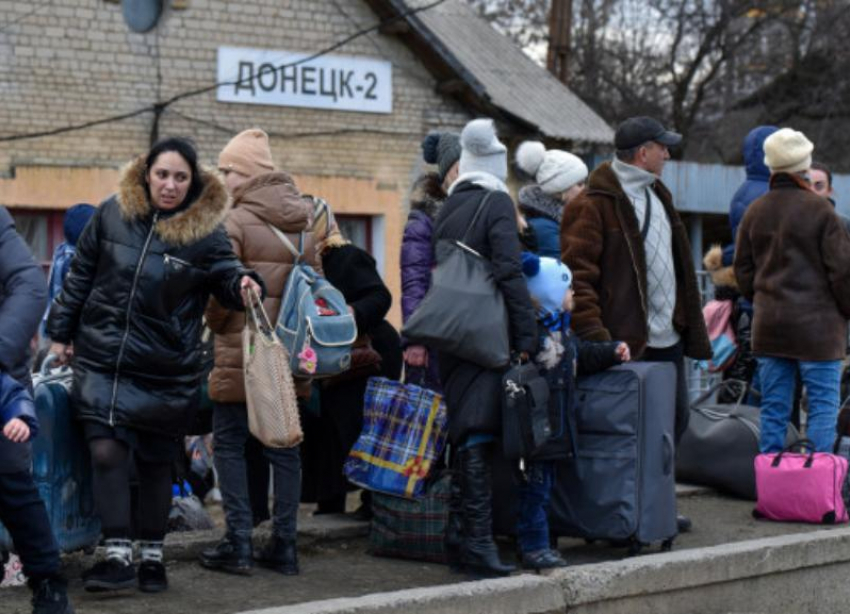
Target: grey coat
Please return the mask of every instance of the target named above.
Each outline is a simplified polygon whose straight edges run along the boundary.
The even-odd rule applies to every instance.
[[[30,356],[30,342],[36,332],[47,303],[47,286],[44,273],[36,262],[28,246],[16,230],[13,219],[5,207],[0,206],[0,368],[26,387],[32,386],[29,370]],[[0,433],[0,473],[13,473],[29,471],[31,464],[31,447],[29,443],[12,444]]]

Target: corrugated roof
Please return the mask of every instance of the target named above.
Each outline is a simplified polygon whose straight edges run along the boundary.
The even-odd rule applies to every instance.
[[[473,89],[486,96],[493,105],[537,128],[544,135],[551,138],[605,144],[613,143],[613,130],[606,122],[565,85],[528,57],[507,37],[498,32],[462,0],[446,0],[442,4],[408,17],[408,21],[426,38],[430,34],[437,51],[452,65],[462,67],[461,76]],[[416,8],[428,4],[434,0],[403,0],[408,8]]]

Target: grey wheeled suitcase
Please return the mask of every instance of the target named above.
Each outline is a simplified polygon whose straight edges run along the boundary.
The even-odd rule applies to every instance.
[[[677,533],[676,513],[674,432],[676,379],[675,366],[669,363],[634,362],[577,380],[576,405],[577,457],[558,464],[550,514],[550,527],[553,535],[579,537],[591,540],[607,540],[627,546],[633,555],[652,542],[661,542],[662,549],[669,549]]]

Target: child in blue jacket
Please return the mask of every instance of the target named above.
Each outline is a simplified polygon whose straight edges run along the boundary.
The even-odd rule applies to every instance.
[[[547,514],[554,478],[556,461],[568,458],[572,448],[570,423],[573,418],[575,379],[578,374],[591,374],[630,360],[629,346],[623,342],[590,342],[579,340],[570,329],[570,316],[574,301],[571,270],[556,259],[523,252],[523,274],[537,312],[539,341],[538,353],[531,359],[550,386],[549,421],[552,435],[527,461],[525,477],[520,486],[517,531],[523,567],[536,570],[565,566],[565,562],[557,550],[551,548]]]
[[[60,562],[59,551],[50,524],[45,505],[40,496],[30,471],[0,471],[0,520],[11,536],[14,546],[22,561],[24,574],[28,577],[28,583],[33,592],[33,614],[74,614],[67,597],[66,586],[59,573]],[[28,457],[30,453],[28,443],[36,436],[39,426],[32,397],[23,385],[6,373],[0,373],[0,440],[5,440],[3,451],[8,454],[14,449],[16,454]]]

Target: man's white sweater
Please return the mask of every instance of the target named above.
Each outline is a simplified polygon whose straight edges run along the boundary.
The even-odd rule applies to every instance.
[[[673,316],[676,304],[677,290],[676,278],[672,247],[672,235],[670,222],[662,203],[651,187],[654,182],[660,180],[653,173],[615,159],[612,163],[612,167],[634,208],[639,227],[643,229],[647,208],[647,194],[652,199],[651,214],[648,231],[644,244],[646,254],[648,326],[648,347],[665,348],[675,345],[681,338],[673,326]]]

